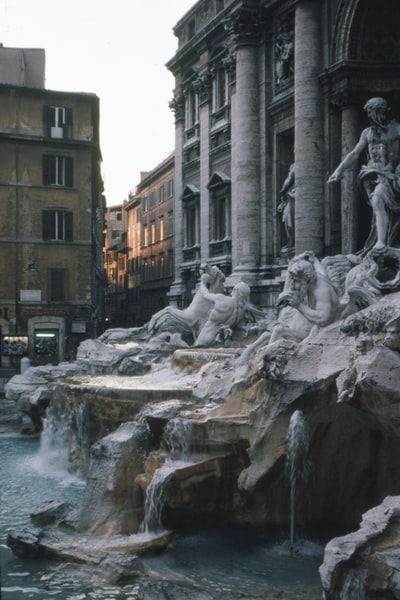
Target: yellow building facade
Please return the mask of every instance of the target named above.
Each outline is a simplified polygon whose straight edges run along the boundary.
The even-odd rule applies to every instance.
[[[0,323],[2,339],[2,365],[14,361],[26,354],[34,364],[53,363],[72,358],[81,339],[97,335],[102,327],[104,282],[102,251],[102,235],[105,203],[100,168],[101,156],[99,142],[99,100],[96,95],[53,91],[43,88],[39,77],[36,85],[0,83],[0,256]],[[2,48],[0,54],[1,61],[6,49]]]

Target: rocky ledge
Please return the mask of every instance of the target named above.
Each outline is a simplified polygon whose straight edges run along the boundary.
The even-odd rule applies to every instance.
[[[400,599],[400,496],[385,498],[382,504],[369,510],[363,515],[360,528],[356,531],[345,536],[332,539],[325,548],[324,561],[320,568],[320,574],[323,587],[325,600],[334,600],[338,598],[346,598],[351,596],[341,595],[347,591],[356,594],[351,597],[367,599],[386,598]]]

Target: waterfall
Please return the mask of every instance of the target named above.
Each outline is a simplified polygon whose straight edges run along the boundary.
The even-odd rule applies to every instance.
[[[364,600],[365,596],[365,591],[367,572],[364,570],[349,570],[346,575],[344,579],[343,586],[339,596],[339,600]]]
[[[164,430],[163,437],[163,444],[170,453],[176,455],[180,455],[182,459],[187,456],[189,451],[191,442],[192,424],[190,420],[179,418],[175,418],[170,420],[169,420]]]
[[[145,533],[162,531],[162,511],[164,504],[167,484],[176,469],[177,465],[173,463],[169,463],[162,466],[155,471],[151,482],[146,490],[145,511],[144,509],[145,515],[140,530]]]
[[[296,410],[291,417],[286,439],[287,449],[287,457],[286,466],[290,487],[290,553],[293,554],[294,546],[294,531],[296,516],[296,495],[299,491],[300,486],[305,487],[309,480],[311,472],[311,466],[308,458],[309,440],[308,432],[302,411]]]
[[[162,530],[162,510],[164,505],[166,492],[168,483],[177,469],[187,466],[191,464],[188,460],[191,438],[192,423],[185,419],[179,418],[175,418],[168,421],[164,429],[163,437],[161,445],[169,451],[170,455],[167,459],[164,465],[155,470],[152,480],[146,491],[146,497],[144,510],[145,516],[140,529],[143,533],[156,532]]]
[[[70,437],[70,429],[65,418],[58,418],[49,411],[48,415],[43,421],[43,429],[41,435],[39,452],[34,459],[33,466],[42,473],[58,475],[67,474],[68,470],[68,449]]]

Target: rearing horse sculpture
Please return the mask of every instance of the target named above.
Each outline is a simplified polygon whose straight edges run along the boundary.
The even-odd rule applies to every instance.
[[[210,311],[213,307],[213,303],[205,298],[199,288],[194,296],[192,301],[188,307],[182,310],[171,306],[167,306],[155,314],[151,319],[148,325],[148,329],[150,333],[154,333],[161,327],[165,325],[168,321],[177,323],[191,329],[194,339],[196,339],[201,329],[206,322]],[[220,293],[224,291],[224,286],[225,276],[217,266],[202,265],[201,268],[203,272],[201,276],[201,282],[206,285],[209,291],[213,293]]]

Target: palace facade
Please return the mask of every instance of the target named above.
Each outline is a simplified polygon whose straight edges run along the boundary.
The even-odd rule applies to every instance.
[[[273,307],[282,283],[281,273],[293,255],[309,249],[319,256],[354,253],[362,248],[370,230],[371,210],[357,189],[357,167],[348,171],[339,184],[328,184],[327,180],[344,155],[356,144],[367,122],[363,107],[369,97],[384,96],[391,107],[393,116],[400,116],[400,47],[398,40],[400,13],[397,0],[199,0],[173,28],[178,41],[177,53],[166,64],[176,79],[171,107],[175,112],[176,134],[175,159],[175,275],[170,291],[171,302],[181,307],[195,287],[201,263],[217,264],[228,276],[228,287],[241,279],[251,284],[253,300],[266,308]]]

